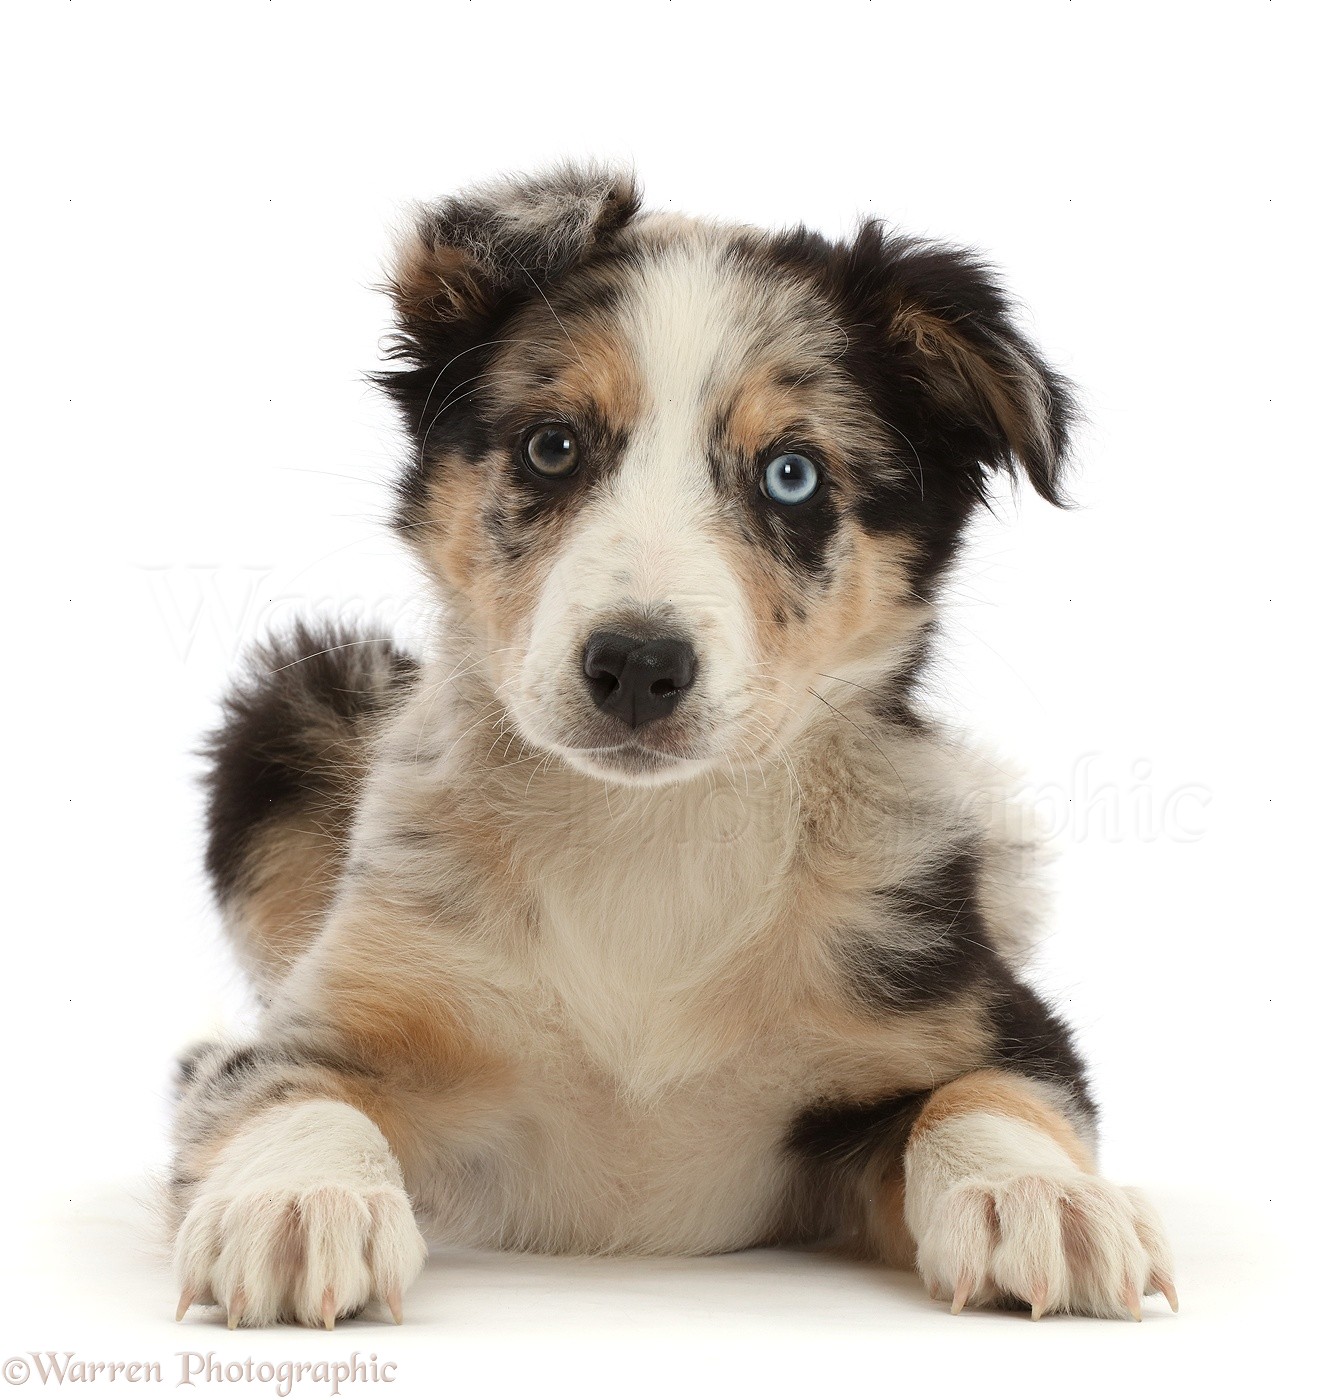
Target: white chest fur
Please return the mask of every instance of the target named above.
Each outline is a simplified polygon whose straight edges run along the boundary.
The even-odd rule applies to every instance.
[[[742,780],[706,779],[672,791],[609,793],[574,810],[558,831],[533,826],[520,836],[538,922],[528,948],[528,973],[595,1062],[617,1081],[627,1098],[647,1100],[668,1084],[701,1074],[723,1047],[711,1030],[713,991],[747,948],[775,921],[786,894],[795,838],[789,792],[783,783],[756,780],[748,790]]]

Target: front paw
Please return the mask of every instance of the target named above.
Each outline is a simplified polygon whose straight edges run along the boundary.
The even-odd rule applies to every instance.
[[[945,1190],[930,1212],[918,1242],[917,1267],[933,1297],[952,1297],[952,1312],[957,1313],[967,1304],[989,1304],[1016,1300],[1029,1306],[1035,1320],[1050,1312],[1069,1312],[1096,1316],[1141,1318],[1141,1296],[1161,1291],[1176,1312],[1177,1304],[1167,1247],[1157,1215],[1140,1195],[1090,1175],[1023,1174],[996,1181],[970,1180]]]
[[[193,1303],[215,1301],[225,1309],[228,1327],[266,1325],[283,1319],[333,1328],[336,1318],[354,1314],[379,1297],[399,1323],[404,1292],[419,1272],[426,1252],[394,1159],[375,1125],[346,1105],[312,1102],[260,1123],[231,1143],[201,1187],[178,1231],[175,1258],[181,1292],[178,1320]]]

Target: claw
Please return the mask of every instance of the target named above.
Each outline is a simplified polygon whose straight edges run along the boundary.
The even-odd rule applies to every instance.
[[[967,1276],[963,1276],[959,1279],[951,1306],[951,1315],[959,1315],[967,1302],[971,1290],[971,1281]]]
[[[193,1289],[187,1287],[182,1290],[177,1307],[175,1319],[178,1323],[182,1320],[188,1310],[197,1299]]]
[[[321,1315],[326,1330],[330,1331],[334,1330],[335,1322],[335,1304],[333,1287],[327,1287],[322,1295]]]
[[[397,1286],[391,1289],[386,1298],[386,1304],[395,1324],[403,1325],[403,1310],[401,1289]]]
[[[1153,1287],[1165,1297],[1173,1313],[1177,1313],[1179,1309],[1179,1304],[1177,1292],[1171,1280],[1162,1275],[1155,1275],[1152,1281]]]
[[[1128,1286],[1123,1301],[1126,1308],[1133,1320],[1138,1322],[1142,1321],[1142,1314],[1140,1296],[1137,1286],[1133,1284]]]
[[[228,1307],[227,1320],[227,1327],[229,1331],[237,1329],[244,1304],[244,1289],[238,1288],[234,1293]]]
[[[1028,1300],[1031,1305],[1031,1321],[1041,1320],[1046,1310],[1047,1292],[1045,1287],[1040,1284],[1033,1291]]]

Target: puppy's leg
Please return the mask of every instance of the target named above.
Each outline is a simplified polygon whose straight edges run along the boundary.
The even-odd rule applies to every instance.
[[[1035,1319],[1052,1310],[1140,1319],[1140,1298],[1144,1292],[1162,1291],[1174,1303],[1168,1252],[1155,1214],[1141,1198],[1102,1179],[1055,1090],[1018,1073],[993,1069],[973,1072],[930,1093],[911,1128],[904,1158],[903,1208],[916,1250],[916,1265],[932,1294],[953,1299],[952,1309],[1014,1298],[1030,1305]]]
[[[836,1235],[861,1253],[920,1271],[932,1296],[952,1300],[955,1312],[967,1304],[1015,1300],[1032,1308],[1035,1316],[1063,1310],[1100,1316],[1138,1316],[1143,1292],[1161,1291],[1175,1304],[1170,1263],[1158,1217],[1142,1198],[1097,1176],[1090,1147],[1095,1113],[1082,1064],[1064,1023],[1004,967],[987,963],[981,982],[949,1010],[983,1035],[971,1061],[937,1065],[933,1048],[924,1060],[931,1087],[876,1100],[844,1102],[832,1094],[797,1117],[788,1142],[802,1168],[798,1179],[810,1235]]]
[[[502,1086],[509,1073],[464,1026],[462,1009],[437,982],[413,977],[412,927],[396,927],[389,909],[375,904],[364,911],[366,922],[335,922],[308,978],[272,1016],[261,1041],[244,1049],[211,1049],[184,1062],[172,1193],[177,1221],[176,1266],[184,1307],[213,1299],[227,1310],[229,1324],[261,1325],[280,1319],[326,1325],[380,1297],[398,1318],[404,1291],[419,1271],[425,1252],[406,1193],[434,1185],[460,1154],[484,1152],[511,1111]],[[367,941],[380,928],[385,940],[376,948]]]
[[[182,1290],[179,1317],[192,1302],[216,1301],[226,1309],[228,1325],[262,1325],[283,1318],[324,1326],[380,1297],[399,1321],[402,1295],[421,1268],[426,1252],[411,1210],[399,1164],[381,1127],[351,1099],[369,1103],[378,1096],[375,1082],[355,1083],[347,1074],[300,1060],[276,1047],[259,1046],[236,1051],[216,1050],[196,1058],[179,1113],[179,1144],[172,1187],[179,1217],[174,1263]]]

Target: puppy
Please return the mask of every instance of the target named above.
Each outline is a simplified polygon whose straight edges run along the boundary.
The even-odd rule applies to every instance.
[[[182,1061],[172,1194],[181,1308],[214,1301],[231,1327],[289,1320],[328,1327],[379,1299],[396,1319],[426,1253],[419,1227],[452,1244],[551,1252],[697,1255],[764,1245],[830,1244],[916,1271],[952,1309],[995,1304],[1139,1319],[1143,1293],[1174,1295],[1166,1243],[1149,1205],[1095,1172],[1095,1107],[1068,1030],[1017,973],[1037,918],[1027,825],[996,772],[918,712],[915,690],[936,622],[936,591],[994,471],[1016,472],[1056,503],[1071,395],[1016,326],[996,279],[973,254],[863,226],[849,243],[639,212],[636,187],[620,172],[569,167],[487,186],[420,211],[393,264],[394,364],[379,380],[401,410],[413,446],[396,498],[395,527],[421,563],[441,616],[423,659],[334,625],[311,625],[262,648],[211,740],[208,867],[231,938],[265,1009],[251,1043],[202,1047]]]

